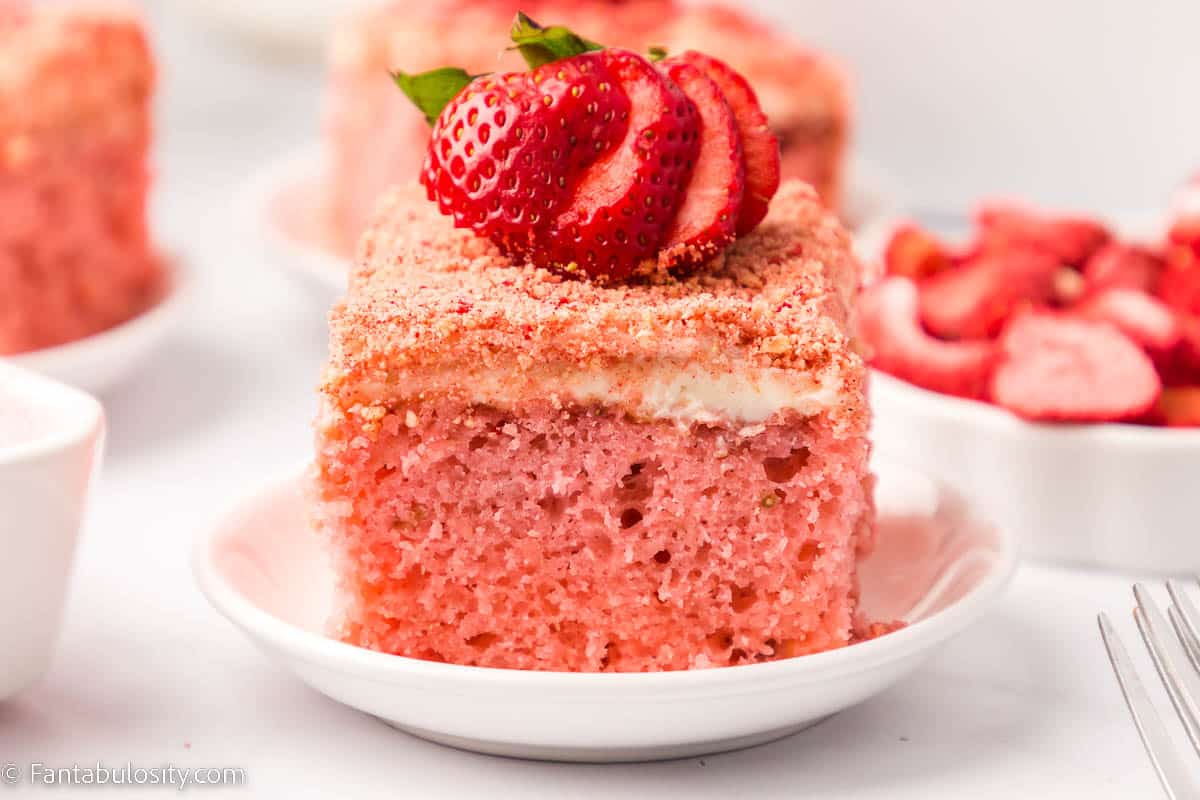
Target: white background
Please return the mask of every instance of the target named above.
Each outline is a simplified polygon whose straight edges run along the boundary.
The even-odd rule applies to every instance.
[[[538,764],[465,754],[409,738],[314,694],[269,661],[207,607],[192,585],[186,561],[191,537],[218,517],[224,504],[309,454],[313,393],[324,346],[322,310],[281,276],[268,271],[238,237],[230,209],[232,189],[265,159],[315,134],[319,69],[259,57],[155,9],[165,69],[157,224],[165,239],[182,247],[193,276],[188,317],[157,360],[137,378],[105,400],[111,423],[107,462],[82,545],[59,658],[43,684],[0,708],[0,762],[89,763],[244,767],[250,786],[227,792],[193,789],[209,796],[414,798],[427,797],[752,797],[923,800],[930,798],[1151,798],[1158,791],[1095,634],[1094,613],[1107,607],[1132,645],[1127,578],[1039,567],[1025,568],[999,608],[909,680],[864,705],[783,742],[735,754],[652,765],[588,766]],[[863,143],[904,177],[922,176],[920,199],[953,198],[967,180],[963,145],[930,146],[916,119],[897,120],[894,135],[880,116],[904,107],[902,99],[866,110]],[[1028,182],[1031,191],[1066,194],[1063,181],[985,163],[994,156],[980,155],[974,174],[985,187]],[[955,137],[980,125],[956,109],[937,117]],[[882,67],[863,69],[864,105],[882,92]],[[857,11],[863,31],[886,4],[861,2],[838,4]],[[833,43],[850,37],[832,19],[812,29]],[[1174,169],[1160,152],[1154,179],[1167,183]],[[949,0],[927,0],[929,12],[957,5]],[[984,116],[1020,118],[1019,111],[992,109]],[[962,73],[951,77],[956,91],[971,81]],[[1031,11],[1040,3],[1012,2],[1006,7]],[[914,54],[917,63],[938,63],[934,54]],[[154,797],[162,790],[142,789],[127,796]],[[1113,181],[1101,176],[1092,187],[1098,193]]]

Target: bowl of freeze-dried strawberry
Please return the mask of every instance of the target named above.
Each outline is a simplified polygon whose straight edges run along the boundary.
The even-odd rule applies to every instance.
[[[1200,535],[1195,508],[1200,491],[1200,177],[1181,192],[1171,215],[1140,230],[1083,216],[1050,213],[1012,204],[988,203],[977,209],[965,242],[950,242],[911,222],[895,226],[879,254],[882,274],[862,291],[859,301],[860,334],[872,364],[876,449],[884,457],[908,462],[957,485],[996,522],[1022,534],[1027,556],[1137,571],[1200,572]]]

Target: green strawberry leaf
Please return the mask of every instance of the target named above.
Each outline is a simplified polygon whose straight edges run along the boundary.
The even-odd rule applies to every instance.
[[[411,74],[398,71],[391,74],[393,81],[422,112],[429,124],[433,124],[447,104],[478,76],[471,75],[461,68],[445,67],[421,73]]]
[[[510,31],[511,39],[531,69],[559,60],[575,56],[587,52],[604,49],[602,45],[579,36],[564,26],[543,27],[523,12],[518,12]]]
[[[661,61],[667,57],[668,51],[665,47],[659,46],[650,46],[648,49],[648,57],[651,62],[656,63]]]

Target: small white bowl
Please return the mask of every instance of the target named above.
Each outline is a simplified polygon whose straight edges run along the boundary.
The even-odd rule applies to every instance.
[[[17,693],[38,679],[47,669],[58,634],[71,565],[88,487],[100,457],[104,420],[100,404],[87,394],[18,368],[0,362],[0,700]]]
[[[224,522],[197,541],[192,563],[199,586],[212,604],[268,653],[321,693],[422,738],[483,753],[554,760],[609,762],[683,757],[750,746],[788,735],[861,701],[903,678],[952,636],[971,625],[997,599],[1015,566],[1015,545],[1008,536],[976,520],[955,495],[913,472],[884,466],[876,499],[881,510],[879,548],[860,565],[863,611],[873,620],[907,619],[907,628],[843,649],[774,662],[726,668],[658,673],[606,674],[523,671],[458,666],[383,654],[339,642],[325,635],[337,581],[324,548],[307,523],[301,471],[292,472],[236,505]]]
[[[156,304],[132,319],[96,334],[60,345],[0,359],[42,374],[88,392],[102,395],[122,382],[143,365],[177,322],[181,312],[186,288],[186,274],[178,258],[166,261],[169,272],[166,291]]]
[[[273,266],[300,279],[325,306],[344,292],[350,265],[349,256],[338,248],[330,231],[325,202],[326,158],[321,144],[311,144],[281,156],[266,164],[244,184],[237,199],[238,218],[245,221],[244,237],[256,245],[260,256]],[[891,184],[884,173],[865,163],[855,160],[849,165],[845,212],[850,228],[873,241],[879,237],[878,230],[897,216]]]
[[[1200,573],[1200,531],[1197,527],[1196,501],[1200,485],[1200,430],[1165,429],[1121,424],[1077,425],[1029,423],[995,406],[931,392],[875,370],[871,386],[876,452],[884,459],[900,459],[961,490],[982,515],[1019,536],[1024,555],[1040,559],[1143,572]]]

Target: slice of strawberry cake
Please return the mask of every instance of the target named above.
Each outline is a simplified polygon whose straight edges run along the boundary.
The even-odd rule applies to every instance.
[[[151,248],[146,223],[147,153],[150,137],[150,100],[156,74],[139,17],[122,4],[0,3],[0,356],[67,342],[108,328],[139,313],[156,299],[162,283],[162,269]]]
[[[380,195],[389,185],[416,179],[429,135],[428,123],[387,84],[386,73],[398,69],[421,70],[454,63],[473,74],[517,67],[520,59],[476,34],[480,30],[499,30],[522,9],[535,18],[552,18],[578,30],[587,30],[599,41],[640,51],[659,45],[671,53],[700,49],[733,65],[750,80],[782,146],[782,176],[811,182],[829,207],[839,208],[850,115],[848,93],[840,71],[822,56],[804,48],[764,24],[729,6],[684,4],[671,0],[439,0],[419,5],[390,3],[346,19],[336,32],[330,49],[326,125],[330,157],[328,213],[333,236],[349,249],[365,227]]]
[[[865,373],[848,317],[859,274],[845,233],[807,185],[790,181],[774,197],[778,155],[758,108],[721,89],[745,83],[724,63],[692,52],[655,63],[629,51],[603,49],[561,28],[542,29],[531,22],[513,36],[533,71],[476,77],[454,69],[396,76],[403,90],[436,120],[421,183],[389,191],[360,247],[348,295],[331,314],[331,357],[322,380],[315,477],[316,523],[334,550],[344,596],[335,631],[347,642],[389,653],[466,665],[564,671],[645,671],[733,665],[800,655],[849,644],[856,621],[856,559],[871,546],[873,531]]]

